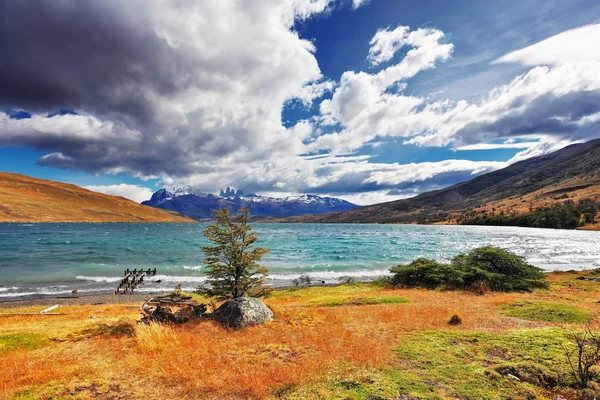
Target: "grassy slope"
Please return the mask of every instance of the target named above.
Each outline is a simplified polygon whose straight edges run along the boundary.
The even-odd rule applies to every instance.
[[[447,223],[452,223],[459,211],[475,209],[489,211],[494,207],[497,213],[501,211],[522,213],[528,211],[530,206],[534,208],[551,205],[559,202],[558,197],[566,194],[575,201],[581,198],[600,198],[600,138],[586,143],[573,145],[547,155],[522,161],[503,169],[479,176],[469,181],[456,184],[448,188],[424,193],[412,198],[369,206],[341,213],[333,213],[316,216],[304,216],[285,219],[281,222],[327,222],[414,223],[423,218],[446,219]],[[599,226],[591,226],[587,229],[597,229]]]
[[[600,282],[575,279],[586,273],[551,274],[552,290],[529,294],[495,294],[479,296],[470,293],[396,289],[384,289],[364,284],[279,291],[266,301],[276,314],[273,322],[241,331],[228,331],[208,321],[173,327],[160,325],[142,326],[132,324],[139,316],[137,311],[119,305],[61,306],[62,316],[0,317],[0,398],[28,399],[49,398],[74,399],[212,398],[217,399],[259,398],[422,399],[550,399],[558,395],[571,400],[575,392],[564,385],[570,380],[561,347],[570,331],[582,327],[582,318],[570,325],[572,314],[558,315],[565,308],[579,316],[592,316],[592,328],[600,331],[598,301]],[[527,304],[529,308],[515,317],[506,315],[516,302]],[[462,317],[463,325],[449,326],[447,321],[457,311]],[[559,310],[549,312],[549,303]],[[40,311],[35,307],[21,311]],[[539,306],[540,313],[530,311]]]
[[[0,222],[192,222],[192,220],[161,210],[139,204],[121,197],[112,196],[94,192],[72,185],[46,180],[31,178],[24,175],[5,173],[0,173]]]

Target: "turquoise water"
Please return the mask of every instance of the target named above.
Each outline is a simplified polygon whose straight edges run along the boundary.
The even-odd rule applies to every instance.
[[[260,239],[259,244],[272,250],[264,257],[264,264],[270,268],[272,285],[285,285],[302,273],[307,273],[317,279],[335,283],[341,277],[352,276],[362,279],[371,279],[386,273],[389,267],[421,257],[445,260],[460,252],[488,244],[504,247],[526,257],[532,263],[546,269],[571,269],[600,267],[600,232],[592,232],[503,227],[336,224],[253,224]],[[74,288],[83,291],[113,290],[126,268],[157,268],[156,282],[148,282],[141,290],[149,292],[173,288],[179,282],[186,290],[196,287],[204,280],[200,247],[208,243],[201,233],[207,224],[0,224],[0,298],[22,295],[70,293]]]

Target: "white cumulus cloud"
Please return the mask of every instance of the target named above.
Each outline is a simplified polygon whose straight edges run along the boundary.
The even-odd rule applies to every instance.
[[[550,65],[561,65],[573,63],[600,62],[600,24],[595,24],[576,28],[558,34],[528,47],[511,52],[495,60],[494,63],[520,63],[527,66]]]
[[[120,196],[134,201],[140,204],[142,201],[149,200],[153,193],[151,189],[143,187],[137,185],[121,184],[115,184],[113,185],[100,185],[84,186],[84,188],[92,191],[106,194],[116,196]]]

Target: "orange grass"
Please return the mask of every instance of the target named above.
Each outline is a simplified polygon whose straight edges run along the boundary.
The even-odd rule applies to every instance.
[[[548,326],[552,323],[527,321],[502,315],[499,306],[521,300],[571,302],[598,315],[597,292],[577,288],[576,274],[549,275],[554,287],[552,291],[529,294],[494,294],[479,296],[470,293],[417,290],[400,290],[380,289],[363,285],[350,290],[355,297],[384,296],[400,296],[411,300],[408,304],[353,305],[333,307],[310,307],[316,296],[349,296],[346,290],[332,288],[316,288],[278,294],[265,301],[275,311],[275,319],[268,324],[239,331],[227,330],[208,320],[182,326],[136,325],[135,336],[120,336],[110,337],[88,335],[100,324],[114,324],[121,320],[132,321],[138,318],[138,313],[119,305],[61,307],[66,315],[54,317],[0,317],[0,336],[9,333],[42,333],[52,339],[42,347],[34,350],[16,350],[0,355],[0,398],[9,398],[28,389],[29,395],[21,398],[44,398],[53,389],[52,394],[68,398],[75,384],[83,390],[92,383],[117,385],[118,391],[113,398],[273,398],[290,387],[322,379],[328,370],[344,367],[359,368],[384,368],[394,364],[394,349],[403,336],[421,330],[461,329],[503,333],[511,329]],[[455,327],[448,327],[447,321],[455,311],[463,316],[463,323]],[[93,392],[86,393],[88,398],[103,398]],[[88,319],[93,314],[98,318]]]

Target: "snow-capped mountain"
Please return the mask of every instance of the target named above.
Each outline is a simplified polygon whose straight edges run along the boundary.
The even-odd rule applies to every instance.
[[[220,193],[220,197],[228,198],[233,197],[238,197],[255,198],[262,197],[254,193],[244,190],[235,190],[229,187],[228,186],[225,190],[221,190]]]
[[[156,191],[150,200],[143,202],[142,204],[177,212],[183,215],[198,219],[213,217],[215,209],[229,208],[234,215],[241,207],[249,207],[252,216],[263,217],[273,216],[278,217],[283,217],[310,214],[318,214],[347,211],[359,207],[342,199],[305,194],[280,198],[263,196],[241,189],[236,190],[229,187],[220,191],[220,195],[207,194],[185,187],[170,187]]]
[[[150,200],[143,203],[150,203],[146,205],[155,205],[170,200],[175,197],[182,196],[191,195],[195,195],[200,196],[204,195],[203,193],[186,186],[171,186],[159,190],[153,194]]]

